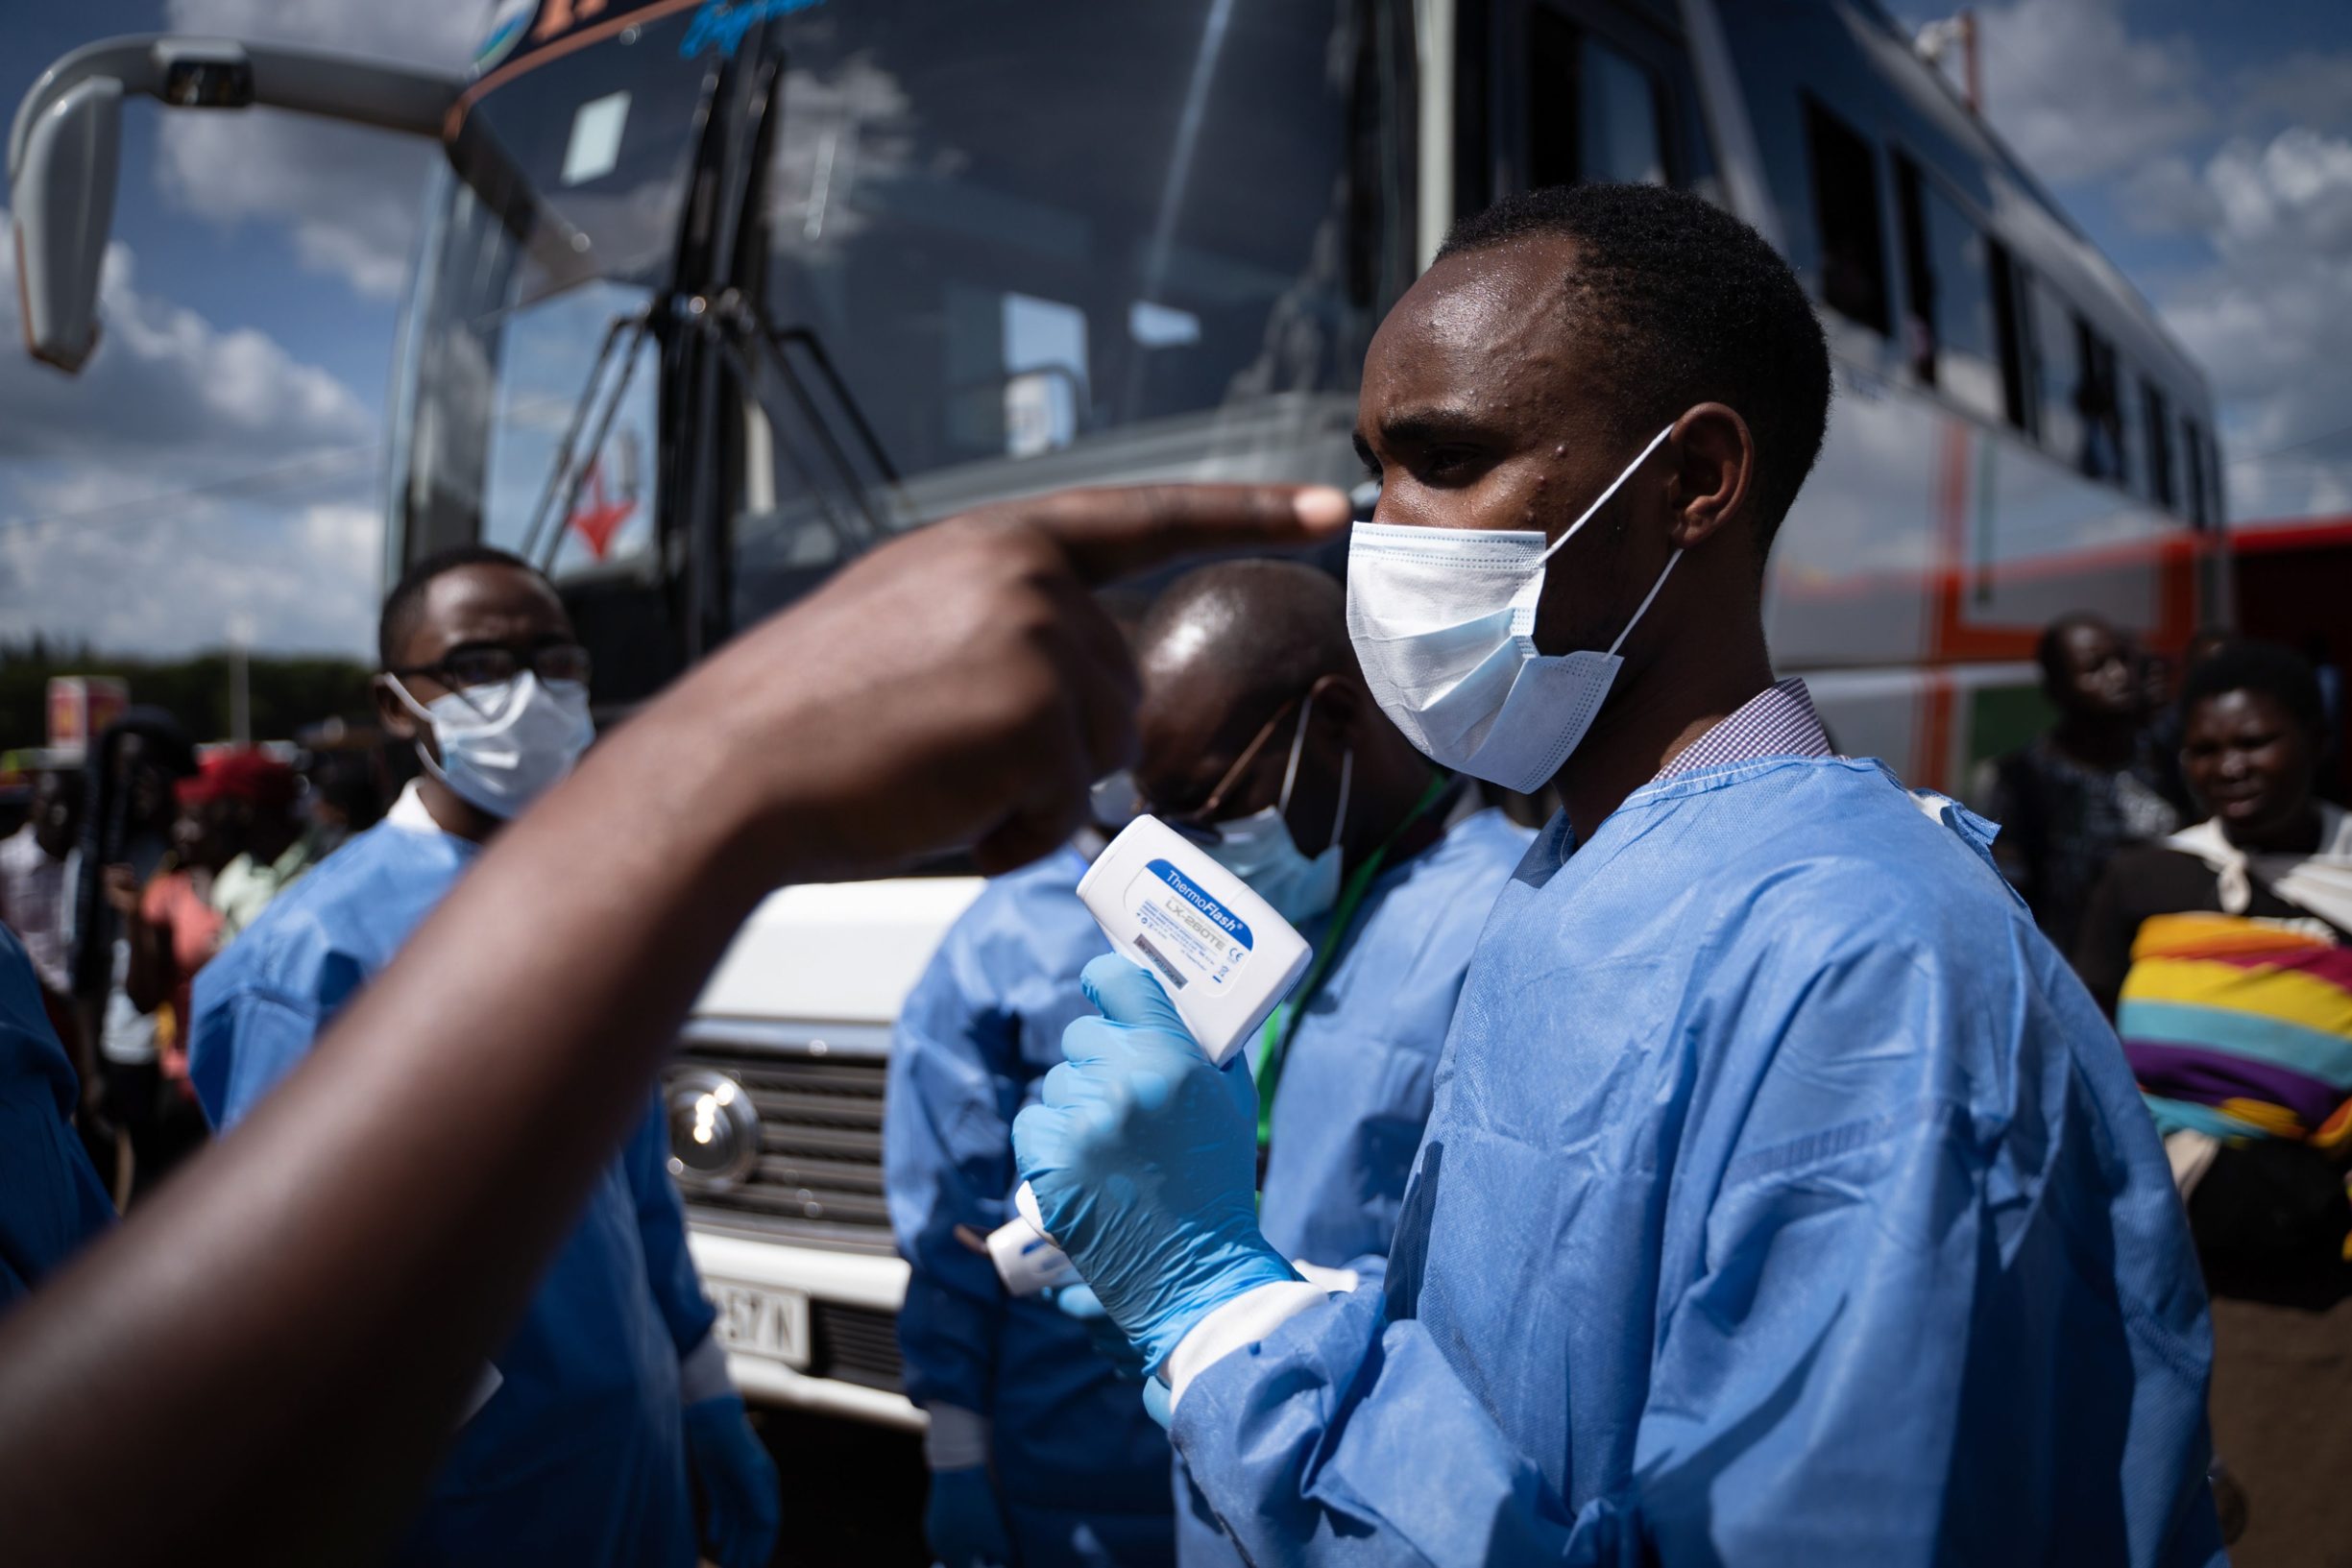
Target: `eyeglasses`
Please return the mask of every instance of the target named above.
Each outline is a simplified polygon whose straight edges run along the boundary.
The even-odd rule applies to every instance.
[[[504,684],[528,669],[542,682],[589,683],[593,664],[588,651],[576,642],[556,642],[527,648],[495,643],[462,644],[449,650],[437,663],[389,671],[403,680],[416,676],[427,676],[455,691]]]
[[[1228,795],[1295,709],[1298,711],[1298,723],[1290,751],[1281,792],[1285,807],[1297,768],[1309,713],[1315,701],[1336,679],[1328,675],[1319,678],[1304,695],[1288,700],[1270,717],[1200,806],[1182,813],[1152,812],[1179,835],[1205,847],[1221,844],[1224,836],[1218,818]]]

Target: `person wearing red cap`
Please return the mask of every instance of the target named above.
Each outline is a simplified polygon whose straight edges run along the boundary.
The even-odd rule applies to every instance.
[[[301,832],[293,809],[300,786],[292,768],[255,748],[213,751],[200,760],[197,772],[173,785],[180,811],[170,853],[142,887],[124,867],[108,877],[108,891],[124,920],[132,956],[124,987],[133,1007],[156,1019],[159,1093],[151,1136],[142,1140],[132,1194],[134,1198],[205,1140],[206,1129],[187,1083],[186,1048],[193,978],[238,929],[227,912],[235,907],[249,920],[308,862],[298,851]],[[241,861],[245,868],[241,879],[229,875]]]
[[[301,782],[292,768],[257,749],[222,755],[211,803],[205,808],[209,828],[235,850],[213,880],[209,903],[222,918],[221,943],[233,939],[285,888],[310,868],[319,856],[319,841],[305,831],[295,809]],[[208,772],[193,782],[201,788],[212,779]]]

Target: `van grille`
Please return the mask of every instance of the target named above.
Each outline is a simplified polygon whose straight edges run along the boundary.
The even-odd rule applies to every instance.
[[[902,1391],[903,1372],[894,1314],[822,1300],[812,1303],[813,1368],[816,1374],[893,1392]]]
[[[758,1122],[757,1152],[732,1184],[710,1184],[691,1170],[680,1171],[680,1187],[689,1206],[700,1216],[774,1234],[867,1249],[891,1245],[881,1159],[886,1057],[839,1049],[830,1039],[740,1042],[712,1037],[713,1026],[702,1024],[681,1048],[665,1073],[670,1086],[698,1073],[721,1073],[740,1087]],[[674,1114],[670,1132],[674,1143],[681,1131]]]

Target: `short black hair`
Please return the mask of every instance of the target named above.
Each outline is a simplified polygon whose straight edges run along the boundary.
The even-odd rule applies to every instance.
[[[1603,358],[1599,368],[1627,443],[1638,442],[1698,401],[1721,401],[1743,416],[1757,443],[1758,470],[1754,496],[1758,550],[1768,548],[1821,450],[1833,386],[1826,340],[1804,288],[1783,258],[1750,226],[1696,195],[1649,184],[1594,183],[1543,188],[1510,197],[1454,225],[1437,259],[1540,236],[1565,237],[1578,251],[1577,266],[1566,281],[1568,313],[1589,328]]]
[[[2184,715],[2199,702],[2243,689],[2276,699],[2307,731],[2322,731],[2326,719],[2320,688],[2313,665],[2296,652],[2280,644],[2253,639],[2232,640],[2190,668],[2183,682],[2178,703]]]
[[[2098,630],[2121,641],[2123,636],[2106,619],[2093,612],[2075,611],[2063,614],[2046,626],[2037,639],[2035,657],[2047,688],[2055,688],[2064,685],[2070,673],[2066,664],[2065,640],[2069,634],[2079,629]]]
[[[449,571],[474,566],[498,566],[527,573],[553,587],[544,572],[511,551],[481,543],[469,543],[453,546],[424,557],[408,567],[384,600],[378,622],[378,655],[381,668],[391,670],[399,666],[401,649],[416,630],[426,590],[433,581]]]

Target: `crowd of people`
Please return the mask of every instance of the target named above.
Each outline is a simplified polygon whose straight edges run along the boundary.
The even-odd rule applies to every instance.
[[[2223,1501],[2243,1518],[2246,1560],[2296,1560],[2297,1543],[2340,1539],[2352,1526],[2352,1509],[2336,1479],[2352,1456],[2352,1430],[2305,1413],[2346,1395],[2342,1359],[2352,1326],[2352,817],[2319,791],[2332,777],[2342,721],[2314,665],[2287,647],[2207,631],[2190,640],[2169,702],[2132,640],[2097,617],[2073,615],[2050,626],[2041,647],[2047,692],[2059,716],[2049,732],[1989,768],[1985,808],[2003,826],[1994,853],[2115,1026],[2169,1156],[2211,1298],[2216,1352],[2212,1411]]]
[[[198,973],[282,890],[378,814],[378,760],[353,752],[279,755],[268,749],[224,745],[198,750],[176,718],[159,709],[134,709],[104,731],[80,767],[40,767],[32,772],[23,826],[0,844],[0,918],[16,933],[34,966],[45,1011],[81,1079],[81,1133],[121,1207],[146,1194],[207,1136],[187,1079],[192,984]]]
[[[329,851],[291,773],[247,752],[202,758],[153,714],[109,731],[75,802],[60,781],[0,856],[0,912],[47,933],[0,943],[0,1291],[1,1496],[26,1560],[306,1560],[368,1550],[414,1562],[764,1562],[787,1514],[844,1501],[785,1494],[726,1378],[645,1089],[691,997],[756,900],[781,882],[878,872],[953,847],[999,876],[951,932],[905,1006],[884,1134],[891,1218],[912,1271],[901,1325],[911,1394],[930,1411],[928,1535],[941,1563],[2216,1563],[2228,1527],[2340,1540],[2342,1487],[2282,1406],[2330,1412],[2351,1218],[2338,1152],[2352,1143],[2352,829],[2315,790],[2328,732],[2316,681],[2290,653],[2225,638],[2194,652],[2169,705],[2127,638],[2087,615],[2052,627],[2041,660],[2057,724],[1985,781],[2015,832],[1836,748],[1801,680],[1775,679],[1763,638],[1761,566],[1823,441],[1831,376],[1812,307],[1777,253],[1715,206],[1652,186],[1586,186],[1515,198],[1463,223],[1370,345],[1357,435],[1381,500],[1350,532],[1346,588],[1297,563],[1229,561],[1179,577],[1125,628],[1089,591],[1189,552],[1279,549],[1332,539],[1348,515],[1337,491],[1165,487],[1010,502],[879,549],[712,659],[590,753],[589,660],[542,573],[478,546],[420,563],[382,607],[378,719],[422,767],[381,822]],[[1107,954],[1074,889],[1105,832],[1148,809],[1250,884],[1316,947],[1304,982],[1226,1068],[1202,1055],[1152,974]],[[1081,1281],[1034,1302],[1006,1295],[982,1244],[1022,1182]],[[1532,836],[1485,802],[1488,788],[1561,802]],[[82,1118],[126,1129],[94,1164],[68,1127]],[[102,1506],[124,1472],[149,1478],[141,1509]],[[106,1237],[108,1160],[131,1219]]]

